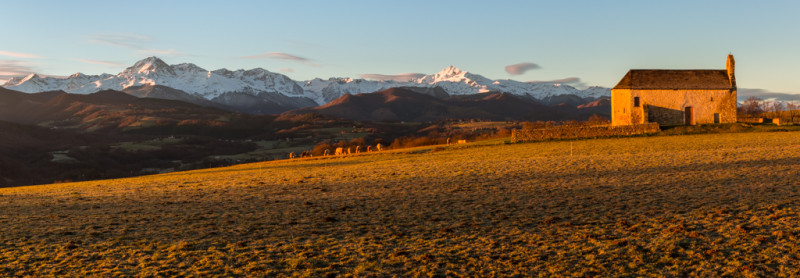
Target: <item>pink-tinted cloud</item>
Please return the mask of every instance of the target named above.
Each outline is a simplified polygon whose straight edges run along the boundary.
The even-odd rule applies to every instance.
[[[100,65],[111,66],[116,67],[123,66],[122,64],[108,61],[93,60],[83,59],[77,59],[77,61],[90,64],[96,64]]]
[[[284,72],[294,72],[294,69],[290,68],[283,68],[279,71]]]
[[[35,71],[32,64],[28,62],[23,61],[11,60],[0,60],[0,84],[4,84],[10,79],[16,77],[20,77],[25,76]]]
[[[36,54],[22,53],[18,52],[4,51],[0,50],[0,56],[4,56],[18,58],[41,58],[41,56],[35,55]]]
[[[542,81],[530,81],[527,83],[538,83],[559,84],[572,84],[581,83],[581,79],[577,77],[570,77],[566,78],[552,80]]]
[[[425,76],[424,74],[420,73],[404,73],[395,75],[373,74],[361,74],[360,77],[364,79],[379,80],[388,81],[388,80],[401,82],[405,82]]]
[[[538,65],[533,63],[527,62],[511,65],[505,67],[505,71],[512,75],[519,75],[524,73],[529,70],[538,69],[542,68]]]

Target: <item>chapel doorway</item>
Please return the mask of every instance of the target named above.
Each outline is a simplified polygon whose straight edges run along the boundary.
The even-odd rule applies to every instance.
[[[694,111],[693,107],[685,107],[685,125],[694,125],[696,124],[695,119]]]

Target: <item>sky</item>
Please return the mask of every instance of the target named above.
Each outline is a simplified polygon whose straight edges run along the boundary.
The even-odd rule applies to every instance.
[[[0,84],[10,77],[34,72],[44,75],[64,76],[79,72],[87,74],[116,73],[146,57],[157,56],[169,64],[190,62],[208,70],[261,68],[284,74],[296,80],[337,77],[390,79],[435,73],[451,65],[493,79],[511,79],[521,81],[555,81],[579,87],[594,86],[613,87],[629,69],[724,69],[726,55],[733,54],[736,60],[736,75],[740,92],[765,95],[800,94],[800,82],[795,81],[800,70],[800,1],[404,1],[176,1],[87,1],[5,1],[2,6],[0,45]]]

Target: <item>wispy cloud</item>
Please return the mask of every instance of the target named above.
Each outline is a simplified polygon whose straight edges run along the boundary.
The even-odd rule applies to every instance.
[[[10,78],[25,76],[35,71],[32,64],[28,62],[15,60],[0,60],[0,84],[5,84]]]
[[[137,50],[137,54],[141,56],[151,56],[155,55],[164,56],[193,56],[188,54],[177,51],[173,49],[140,49],[142,50]]]
[[[511,65],[509,65],[505,67],[505,71],[512,75],[520,75],[526,72],[527,71],[535,69],[539,69],[542,68],[538,65],[533,63],[528,62],[524,62],[522,63]]]
[[[108,45],[123,48],[134,50],[137,56],[159,55],[166,56],[192,56],[172,49],[157,49],[150,46],[156,42],[156,40],[149,36],[141,34],[127,33],[121,33],[119,34],[100,34],[91,36],[88,40],[89,42]]]
[[[240,57],[246,59],[277,59],[294,61],[298,62],[302,62],[304,63],[310,61],[310,59],[286,53],[280,52],[270,52],[261,54]]]
[[[322,65],[313,62],[313,60],[308,58],[290,54],[281,52],[269,52],[267,53],[259,54],[255,55],[245,56],[239,57],[242,59],[272,59],[283,60],[300,63],[308,65],[318,67]]]
[[[526,83],[538,83],[559,84],[571,84],[580,83],[581,79],[577,77],[569,77],[567,78],[557,79],[553,80],[541,81],[530,81]]]
[[[589,86],[580,79],[581,78],[575,77],[569,77],[565,78],[552,80],[540,81],[529,81],[526,83],[548,84],[560,84],[569,85],[578,88],[585,88]]]
[[[152,42],[154,40],[152,38],[146,35],[141,34],[125,33],[121,33],[119,34],[102,34],[94,35],[89,38],[89,42],[103,44],[120,47],[126,48],[137,49],[144,49],[146,45]]]
[[[763,89],[738,88],[737,95],[738,101],[743,101],[752,96],[760,98],[767,101],[800,101],[800,94],[793,94],[787,93],[773,92]]]
[[[360,77],[364,79],[380,80],[387,81],[389,80],[401,82],[405,82],[425,76],[424,74],[420,73],[404,73],[395,75],[373,74],[361,74]]]
[[[294,72],[294,69],[290,68],[283,68],[279,71],[284,72]]]
[[[102,65],[116,67],[123,66],[122,64],[114,62],[108,61],[93,60],[85,59],[76,59],[77,61],[85,63],[92,64]]]
[[[4,51],[0,50],[0,56],[4,56],[18,58],[33,58],[35,59],[42,58],[41,56],[33,54],[16,52],[6,51]]]

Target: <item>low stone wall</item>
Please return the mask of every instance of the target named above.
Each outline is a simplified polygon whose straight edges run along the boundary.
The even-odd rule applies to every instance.
[[[779,118],[739,118],[738,120],[739,122],[750,123],[770,123],[778,125],[782,124],[781,123],[781,119]]]
[[[625,136],[647,134],[661,132],[658,123],[648,123],[643,124],[616,126],[564,126],[541,129],[524,130],[516,129],[512,131],[511,142],[532,141],[538,141],[554,139],[565,139],[588,138],[619,136]]]
[[[764,118],[743,118],[741,117],[737,119],[738,122],[749,123],[764,123]]]

